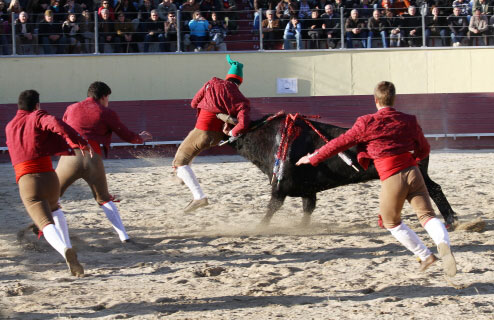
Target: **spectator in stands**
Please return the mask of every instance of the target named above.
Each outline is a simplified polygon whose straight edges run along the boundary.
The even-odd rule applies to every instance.
[[[141,6],[139,7],[138,18],[141,22],[144,22],[150,19],[151,17],[151,11],[155,9],[151,0],[144,0]]]
[[[297,6],[296,2],[293,0],[281,0],[276,6],[276,15],[278,19],[280,19],[282,29],[283,27],[284,29],[286,25],[289,21],[292,16],[296,15],[298,7]]]
[[[44,54],[60,54],[65,53],[66,44],[66,40],[63,35],[62,28],[62,24],[58,22],[54,21],[54,15],[51,10],[47,10],[44,15],[44,20],[39,25],[39,40],[43,48]]]
[[[81,19],[79,23],[80,31],[82,37],[81,42],[82,40],[82,53],[94,53],[95,34],[94,33],[94,24],[92,14],[86,9],[82,11]]]
[[[447,20],[451,38],[452,44],[455,48],[461,45],[461,42],[465,36],[468,29],[467,17],[462,15],[461,14],[461,7],[454,7],[452,15],[448,16]]]
[[[367,29],[366,22],[358,17],[358,10],[354,8],[351,12],[350,17],[346,19],[345,24],[346,44],[347,48],[353,48],[353,40],[355,39],[360,40],[363,48],[367,47],[366,46],[367,38]]]
[[[9,20],[12,15],[13,12],[14,14],[14,19],[18,19],[20,14],[23,10],[19,0],[11,0],[7,10],[8,16],[9,14]],[[27,15],[27,12],[26,13]]]
[[[470,19],[468,35],[469,43],[471,45],[475,45],[474,40],[479,37],[482,38],[484,46],[488,45],[487,35],[489,30],[489,26],[487,18],[484,14],[481,13],[481,9],[477,8],[473,13],[474,13],[471,19]]]
[[[324,7],[325,13],[320,16],[323,20],[322,29],[326,31],[327,42],[328,48],[335,48],[337,44],[341,37],[340,17],[338,13],[334,12],[334,7],[330,3]]]
[[[266,16],[267,18],[262,21],[263,45],[264,49],[268,50],[272,50],[276,49],[276,44],[279,43],[282,36],[282,32],[283,30],[281,24],[281,19],[276,19],[275,10],[266,10]]]
[[[7,10],[7,6],[4,0],[0,0],[0,19],[5,20],[3,21],[8,21],[9,17],[10,18]]]
[[[277,4],[276,0],[254,0],[254,11],[255,9],[254,15],[254,19],[253,28],[254,32],[259,32],[260,22],[260,21],[262,17],[259,17],[259,11],[261,8],[263,12],[267,10],[271,10],[275,8]]]
[[[24,11],[19,13],[19,18],[15,22],[16,49],[18,54],[34,54],[34,46],[36,43],[34,32],[34,25],[28,21],[28,14]]]
[[[150,14],[150,18],[145,22],[145,31],[146,33],[144,37],[144,52],[149,52],[149,47],[151,43],[157,42],[159,45],[159,51],[164,52],[164,22],[160,20],[158,14],[157,10],[152,10]]]
[[[297,14],[298,20],[302,25],[302,29],[306,29],[307,23],[311,18],[311,10],[312,8],[308,0],[300,0],[298,3],[298,12]]]
[[[220,12],[219,19],[221,20],[225,20],[227,24],[227,29],[231,32],[236,32],[238,29],[238,20],[239,20],[237,12],[238,8],[236,2],[236,0],[218,0],[219,3],[218,6]]]
[[[178,28],[177,21],[176,12],[173,11],[169,11],[167,20],[164,24],[165,44],[165,51],[169,52],[173,52],[177,51],[177,42]]]
[[[50,5],[48,10],[52,11],[53,16],[52,18],[55,23],[62,24],[66,17],[66,13],[67,13],[62,5],[61,5],[59,0],[51,0]]]
[[[402,25],[402,32],[405,39],[410,47],[416,47],[422,45],[422,19],[421,15],[417,13],[417,10],[415,6],[408,6],[408,13],[402,15],[403,20]]]
[[[102,10],[107,9],[109,12],[109,17],[110,21],[114,21],[115,19],[115,15],[114,10],[111,6],[110,4],[110,0],[104,0],[101,2],[101,6],[98,9],[98,14],[101,19],[102,17]]]
[[[79,5],[80,4],[82,11],[87,10],[90,12],[93,12],[94,5],[93,4],[93,0],[78,0]]]
[[[196,52],[203,51],[204,47],[209,39],[208,33],[209,29],[209,24],[207,20],[203,17],[200,11],[195,11],[193,14],[193,19],[189,21],[190,37],[191,42],[194,47],[194,51]]]
[[[411,5],[409,0],[393,0],[395,1],[391,1],[392,5],[391,8],[393,11],[394,15],[398,15],[402,16],[402,15],[407,13],[410,6]]]
[[[297,50],[303,49],[302,36],[302,26],[297,17],[298,16],[293,16],[288,23],[285,28],[283,37],[284,41],[284,50],[288,50],[292,49],[291,41],[296,39],[296,46]]]
[[[402,20],[399,16],[395,16],[395,15],[391,9],[386,9],[385,12],[385,20],[387,24],[387,27],[389,31],[389,46],[392,47],[400,47],[401,45],[401,28]]]
[[[127,19],[124,12],[117,12],[117,20],[114,25],[116,35],[114,40],[115,46],[115,52],[120,53],[138,52],[137,45],[133,38],[135,30],[134,31],[133,25],[131,21]]]
[[[101,20],[99,22],[98,26],[99,38],[98,36],[99,42],[99,53],[105,53],[108,47],[110,53],[114,51],[113,45],[115,37],[114,24],[112,20],[111,22],[109,9],[106,8],[100,11],[101,16]]]
[[[186,2],[181,5],[180,8],[182,16],[182,20],[188,24],[189,21],[193,19],[193,14],[195,11],[199,11],[200,5],[194,0],[186,0]]]
[[[158,6],[157,8],[159,17],[162,21],[167,21],[168,19],[168,13],[171,12],[176,12],[177,10],[177,8],[175,4],[170,0],[163,0]]]
[[[325,37],[325,33],[322,28],[323,20],[319,16],[319,9],[312,9],[311,14],[311,18],[308,22],[307,27],[307,33],[309,41],[309,49],[320,49],[321,47],[320,43],[324,35]]]
[[[67,0],[67,1],[63,8],[64,8],[64,11],[68,13],[74,13],[76,14],[76,18],[78,18],[82,12],[82,8],[80,4],[75,2],[75,0]]]
[[[469,1],[465,0],[454,0],[452,4],[453,9],[457,7],[460,8],[460,15],[467,16],[469,20],[471,15],[470,9],[470,6]],[[453,13],[454,15],[454,12]]]
[[[218,10],[215,3],[215,0],[201,0],[199,4],[200,4],[200,9],[199,9],[202,13],[203,17],[207,20],[211,19],[210,18],[210,13]]]
[[[122,0],[117,2],[117,4],[115,8],[115,12],[122,12],[125,14],[125,18],[130,21],[137,19],[137,15],[138,9],[136,5],[133,1],[127,0]],[[136,28],[134,27],[138,27],[138,25],[133,27]]]
[[[4,0],[0,0],[0,45],[1,49],[0,50],[0,54],[4,55],[8,55],[10,54],[9,45],[9,36],[8,38],[10,25],[9,22],[9,17],[7,13],[7,9]]]
[[[359,12],[359,17],[362,19],[368,20],[369,18],[373,17],[374,6],[369,3],[369,0],[360,0],[360,3],[357,8]]]
[[[440,37],[442,46],[447,46],[447,26],[448,28],[446,17],[440,15],[440,8],[433,6],[431,11],[431,15],[426,16],[425,20],[426,26],[425,34],[426,42],[426,46],[431,46],[430,41],[432,36],[434,38]]]
[[[493,12],[492,2],[490,3],[487,2],[487,0],[474,0],[473,3],[472,12],[475,12],[475,10],[480,9],[481,14],[483,14],[487,16],[487,17],[492,16]]]
[[[367,48],[372,48],[372,42],[373,38],[380,38],[382,42],[383,48],[387,48],[387,24],[385,20],[380,18],[380,11],[376,9],[373,12],[373,16],[368,19],[368,31]]]
[[[211,12],[211,20],[209,25],[210,27],[209,31],[210,43],[207,50],[220,51],[227,51],[227,46],[224,40],[227,34],[227,26],[225,20],[219,20],[218,16],[216,12]]]
[[[346,8],[344,3],[343,0],[334,0],[333,7],[334,7],[334,11],[340,15],[341,15],[341,11],[343,8],[343,16],[345,19],[349,17],[350,15],[351,10],[353,10],[353,5],[349,8],[351,9]]]
[[[316,2],[315,0],[314,8],[317,8],[321,12],[325,10],[326,5],[331,4],[331,1],[329,0],[317,0]]]
[[[76,54],[81,52],[81,42],[82,38],[79,25],[76,20],[76,13],[69,13],[66,21],[62,25],[63,37],[64,35],[67,45],[67,53],[71,54],[75,53]]]

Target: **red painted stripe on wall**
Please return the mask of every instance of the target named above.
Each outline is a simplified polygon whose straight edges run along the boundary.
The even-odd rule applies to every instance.
[[[494,133],[494,93],[449,93],[447,94],[409,94],[397,96],[396,105],[397,109],[417,116],[424,132],[428,134],[461,133]],[[195,111],[190,107],[190,99],[175,100],[115,101],[110,101],[110,107],[117,111],[122,121],[133,131],[149,130],[157,141],[182,140],[195,124]],[[376,112],[373,97],[369,95],[357,95],[353,96],[295,97],[279,97],[251,98],[253,119],[282,110],[291,113],[298,112],[305,115],[321,115],[321,121],[345,127],[350,127],[358,116],[369,113]],[[459,148],[463,149],[494,148],[494,138],[462,138],[455,141],[451,139],[430,140],[433,148]],[[59,103],[42,102],[42,108],[55,116],[62,117],[66,107],[73,102]],[[3,129],[16,113],[17,107],[12,104],[1,105],[0,124]],[[0,146],[5,146],[5,132],[1,129],[0,136]],[[121,142],[118,137],[114,136],[113,142]],[[170,146],[166,152],[171,153]]]

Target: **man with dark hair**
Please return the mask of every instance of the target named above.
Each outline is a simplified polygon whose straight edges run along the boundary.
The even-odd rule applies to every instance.
[[[21,93],[18,100],[18,110],[16,115],[6,126],[7,145],[19,188],[20,197],[29,215],[38,229],[42,231],[47,242],[64,257],[72,275],[77,276],[82,276],[84,271],[71,244],[67,225],[63,211],[58,206],[58,201],[60,194],[60,187],[58,178],[53,168],[50,155],[73,154],[75,148],[88,151],[92,155],[92,151],[87,141],[80,137],[75,130],[59,119],[40,109],[39,94],[36,90],[26,90]]]
[[[323,161],[357,144],[359,152],[357,156],[358,161],[366,170],[371,160],[373,160],[381,181],[380,210],[380,225],[389,230],[395,238],[420,259],[419,271],[424,271],[437,260],[436,256],[427,248],[416,234],[401,219],[401,211],[405,201],[409,202],[416,213],[421,224],[426,230],[437,246],[439,254],[443,262],[443,268],[446,275],[451,277],[456,274],[456,262],[451,252],[449,236],[444,225],[435,215],[426,186],[417,163],[429,155],[430,147],[415,116],[396,111],[393,107],[396,93],[394,85],[390,82],[382,81],[375,87],[374,96],[377,112],[359,117],[353,126],[347,132],[332,140],[318,150],[299,159],[296,165],[309,164],[316,166]]]
[[[147,130],[137,134],[129,130],[120,120],[116,112],[108,108],[111,91],[110,87],[104,82],[96,81],[90,85],[87,93],[88,98],[83,101],[70,105],[62,118],[82,136],[87,139],[95,152],[92,158],[83,157],[80,150],[75,149],[75,156],[62,156],[56,169],[60,182],[61,196],[68,187],[77,180],[81,178],[85,180],[89,186],[96,201],[101,207],[117,233],[122,242],[130,242],[129,237],[122,222],[119,211],[113,201],[113,197],[109,194],[105,171],[103,163],[101,146],[102,144],[106,155],[111,141],[112,132],[116,133],[121,139],[130,143],[140,144],[153,138]]]
[[[250,101],[240,92],[239,87],[243,80],[243,64],[236,61],[231,60],[229,55],[227,55],[227,61],[231,66],[225,80],[214,77],[205,84],[196,94],[191,103],[191,107],[197,110],[197,119],[195,127],[187,136],[178,149],[173,162],[173,167],[176,171],[176,175],[184,182],[193,194],[193,199],[184,210],[185,213],[191,212],[201,207],[208,205],[208,200],[197,180],[196,176],[189,165],[192,161],[199,153],[216,145],[223,139],[225,134],[232,136],[238,136],[247,130],[250,120]],[[220,113],[227,114],[232,117],[237,117],[238,122],[232,129],[216,116]]]
[[[453,47],[457,47],[461,45],[461,42],[466,35],[468,28],[468,20],[466,16],[461,15],[461,7],[454,7],[453,14],[447,17],[448,26],[450,30],[450,34],[451,40]]]

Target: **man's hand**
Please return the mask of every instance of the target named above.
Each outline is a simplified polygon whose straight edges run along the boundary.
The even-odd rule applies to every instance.
[[[223,125],[223,129],[222,130],[225,135],[232,136],[231,133],[231,126],[227,123],[226,123]]]
[[[297,161],[296,165],[299,166],[303,164],[310,164],[310,159],[311,155],[309,152],[307,155],[302,157]]]
[[[148,131],[142,131],[139,135],[144,142],[152,140],[153,137],[152,136]]]
[[[85,146],[80,145],[80,147],[79,147],[81,151],[82,156],[86,156],[85,152],[86,150],[89,154],[90,158],[93,158],[94,152],[90,144],[88,144]]]

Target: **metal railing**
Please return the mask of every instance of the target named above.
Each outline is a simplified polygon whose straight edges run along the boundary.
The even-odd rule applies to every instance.
[[[378,8],[381,17],[377,20],[368,15],[373,13],[373,8],[355,8],[361,16],[350,22],[351,10],[342,8],[331,17],[320,15],[321,11],[315,16],[298,20],[298,25],[291,34],[290,19],[280,18],[276,28],[263,28],[265,10],[254,11],[248,10],[233,12],[233,19],[218,11],[219,20],[211,21],[211,12],[203,12],[208,21],[190,19],[190,12],[175,11],[176,19],[167,23],[172,26],[165,31],[165,21],[153,21],[135,18],[131,21],[126,18],[120,21],[118,17],[104,19],[96,12],[81,21],[82,15],[78,14],[77,20],[71,22],[65,13],[63,19],[55,13],[53,18],[58,26],[48,26],[41,16],[23,23],[12,12],[11,34],[0,34],[0,54],[8,55],[69,54],[139,53],[146,52],[228,51],[258,51],[287,49],[293,47],[300,50],[341,48],[340,49],[381,47],[406,46],[415,46],[419,47],[456,45],[455,41],[470,46],[475,38],[481,38],[485,45],[489,45],[489,40],[492,36],[492,24],[486,21],[490,28],[479,33],[469,31],[468,20],[473,19],[471,15],[461,15],[457,18],[463,21],[461,26],[452,26],[450,22],[452,7],[440,8],[440,14],[434,20],[429,7],[416,8],[416,15],[395,14],[396,9]],[[206,28],[196,30],[196,25],[207,24]],[[139,17],[142,13],[133,13],[128,13]]]

